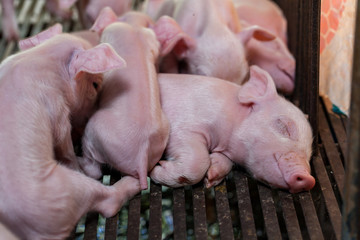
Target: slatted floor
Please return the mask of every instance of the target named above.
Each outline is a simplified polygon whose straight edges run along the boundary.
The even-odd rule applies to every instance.
[[[176,189],[166,188],[151,182],[149,191],[144,191],[133,199],[115,216],[108,219],[104,219],[96,213],[91,213],[83,218],[69,239],[200,239],[326,239],[341,239],[341,208],[343,195],[344,173],[344,154],[347,150],[346,133],[346,126],[347,118],[326,112],[325,103],[320,98],[319,115],[319,154],[313,157],[311,164],[313,173],[316,178],[316,185],[311,191],[297,194],[290,194],[285,191],[277,191],[257,182],[250,177],[240,168],[235,168],[223,183],[213,189],[205,189],[201,183],[194,186]],[[34,1],[25,0],[16,2],[21,38],[33,35],[56,22],[44,9],[44,0]],[[1,37],[0,44],[0,61],[18,50],[15,42],[8,43]],[[77,16],[75,12],[72,20],[62,22],[66,32],[82,29],[80,25],[76,20]],[[115,172],[103,178],[111,184],[120,178]]]

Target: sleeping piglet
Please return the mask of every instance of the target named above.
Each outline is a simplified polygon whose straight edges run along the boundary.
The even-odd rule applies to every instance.
[[[145,11],[153,8],[151,4],[155,4],[158,9],[156,15],[156,19],[164,15],[171,17],[161,19],[161,24],[158,24],[154,29],[162,46],[161,56],[164,57],[160,66],[160,72],[173,73],[178,72],[215,77],[219,78],[240,84],[244,82],[248,73],[248,63],[245,57],[245,46],[250,39],[255,38],[260,41],[269,41],[275,38],[273,35],[255,26],[239,32],[240,28],[234,7],[231,1],[217,0],[200,0],[194,1],[190,0],[168,1],[164,1],[162,5],[157,0],[149,0],[143,4],[146,6]]]
[[[310,168],[309,163],[311,155],[312,133],[311,128],[305,116],[296,106],[277,94],[273,80],[267,72],[256,66],[250,66],[250,80],[241,86],[214,78],[190,75],[158,74],[163,110],[170,121],[170,135],[168,144],[165,151],[166,160],[162,160],[153,169],[149,176],[156,182],[173,187],[178,187],[199,182],[206,176],[206,183],[208,187],[219,183],[231,169],[233,163],[237,163],[248,169],[255,179],[268,183],[272,187],[287,189],[293,193],[311,189],[315,185],[315,180],[310,174]]]
[[[62,34],[61,24],[56,25],[30,38],[19,42],[19,46],[22,51],[5,59],[0,66],[0,179],[0,221],[22,239],[64,239],[68,236],[82,216],[89,211],[97,211],[106,217],[114,215],[129,197],[141,190],[137,180],[130,177],[123,178],[112,186],[104,186],[99,182],[71,168],[76,168],[76,160],[70,134],[71,127],[70,120],[77,126],[83,125],[88,117],[102,83],[102,72],[125,67],[125,62],[109,44],[102,44],[91,49],[88,42],[68,34]]]
[[[286,44],[287,42],[287,21],[282,11],[278,5],[274,2],[270,0],[232,0],[235,6],[238,18],[242,21],[244,21],[251,25],[257,25],[262,27],[266,29],[278,37]]]
[[[160,45],[153,31],[147,27],[154,23],[149,17],[141,13],[130,12],[120,19],[132,23],[119,22],[114,12],[109,8],[103,8],[92,29],[101,33],[101,41],[111,44],[114,48],[127,62],[127,68],[117,70],[105,76],[104,84],[99,97],[99,108],[90,119],[86,127],[83,139],[83,158],[80,164],[86,173],[90,176],[97,178],[101,176],[100,164],[106,163],[123,173],[138,178],[142,189],[147,189],[147,174],[161,158],[167,142],[169,133],[169,123],[161,108],[159,90],[155,65],[158,58]]]
[[[295,84],[295,59],[287,47],[287,22],[281,10],[273,1],[267,0],[233,0],[235,4],[237,15],[242,24],[245,29],[249,27],[258,26],[274,35],[274,40],[270,41],[259,41],[255,39],[251,39],[246,46],[247,59],[250,65],[258,65],[269,73],[272,77],[279,92],[290,94],[293,92]]]

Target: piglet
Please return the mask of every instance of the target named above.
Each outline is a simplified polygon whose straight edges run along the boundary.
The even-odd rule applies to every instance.
[[[1,15],[2,27],[2,31],[4,36],[7,41],[17,40],[19,37],[19,31],[17,25],[17,21],[16,19],[14,5],[13,0],[1,0],[1,11],[2,17]]]
[[[248,43],[246,47],[246,52],[247,58],[249,65],[256,65],[267,71],[271,76],[274,80],[277,90],[282,93],[286,95],[290,95],[294,91],[295,83],[295,70],[296,64],[295,59],[289,51],[287,47],[280,39],[281,38],[276,37],[271,41],[258,41],[252,38]]]
[[[235,14],[235,10],[231,1],[209,0],[200,0],[194,1],[190,0],[168,1],[164,1],[163,5],[153,0],[149,0],[145,3],[146,9],[152,9],[151,4],[156,4],[158,8],[156,15],[156,19],[164,15],[171,17],[161,19],[162,24],[158,24],[154,29],[162,46],[161,54],[164,58],[160,67],[160,71],[165,72],[175,72],[188,73],[216,77],[236,83],[240,84],[244,82],[248,73],[248,64],[245,58],[245,51],[244,47],[251,38],[255,38],[261,41],[268,41],[275,38],[259,28],[253,27],[237,33],[234,32],[239,30],[238,20]]]
[[[134,25],[123,22],[117,22],[117,15],[109,8],[104,8],[101,12],[92,29],[101,33],[101,41],[111,44],[114,48],[127,62],[127,68],[114,71],[106,76],[99,98],[99,107],[95,114],[91,117],[85,131],[83,139],[83,158],[80,165],[88,175],[97,178],[101,175],[100,164],[106,163],[123,173],[139,179],[142,190],[147,188],[147,174],[160,159],[166,146],[169,133],[169,122],[161,110],[159,90],[155,65],[158,57],[160,46],[153,31],[145,26],[152,25],[152,20],[142,13],[128,13],[132,16],[123,16],[122,19],[130,22]],[[136,14],[139,21],[136,21]]]
[[[2,17],[1,16],[3,32],[4,36],[7,41],[18,40],[19,38],[19,32],[16,19],[14,5],[14,0],[0,0]],[[72,13],[70,9],[76,0],[47,0],[45,4],[48,11],[52,14],[59,17],[66,19],[70,17]]]
[[[75,0],[46,0],[46,7],[49,12],[55,16],[59,17],[63,19],[68,19],[72,16],[72,12],[71,8],[74,4],[77,1]]]
[[[94,23],[103,8],[108,7],[109,7],[114,11],[117,16],[121,16],[122,15],[128,11],[130,11],[132,6],[132,1],[130,0],[100,0],[102,1],[96,0],[78,0],[77,6],[79,11],[80,19],[85,28],[90,28]]]
[[[100,38],[99,34],[93,31],[87,30],[82,30],[78,31],[75,31],[70,33],[70,34],[81,38],[87,41],[93,46],[95,46],[99,44],[100,42]]]
[[[295,59],[287,47],[287,22],[281,10],[274,2],[267,0],[234,0],[237,13],[240,20],[244,28],[258,26],[274,35],[274,40],[270,41],[259,41],[255,39],[251,39],[246,46],[247,59],[250,65],[258,65],[269,73],[273,78],[277,88],[281,92],[285,94],[290,94],[293,92],[295,84]]]
[[[245,21],[247,24],[260,26],[266,29],[270,32],[278,37],[286,44],[287,42],[287,22],[285,17],[282,11],[277,4],[272,1],[268,0],[233,0],[236,10],[238,18],[242,21]]]
[[[273,80],[267,72],[256,66],[250,66],[250,80],[241,86],[214,78],[190,75],[158,74],[163,110],[170,121],[170,135],[168,144],[165,151],[166,160],[162,160],[153,169],[150,174],[151,178],[156,182],[173,187],[178,187],[199,182],[206,176],[208,188],[220,182],[231,169],[232,163],[244,166],[252,175],[255,179],[268,183],[271,187],[288,189],[292,193],[309,190],[314,186],[315,180],[310,174],[310,168],[309,163],[311,155],[312,133],[311,128],[305,116],[296,106],[277,94]]]
[[[130,177],[123,178],[113,185],[107,186],[72,169],[72,163],[60,160],[76,161],[70,134],[71,127],[70,120],[77,126],[83,125],[89,115],[101,85],[103,72],[123,67],[125,63],[109,44],[102,44],[91,49],[88,42],[68,34],[62,34],[61,25],[57,24],[37,35],[19,42],[22,51],[5,59],[0,66],[0,169],[0,222],[5,225],[21,239],[65,239],[82,216],[89,211],[97,211],[106,217],[114,215],[129,197],[140,191],[138,181]]]

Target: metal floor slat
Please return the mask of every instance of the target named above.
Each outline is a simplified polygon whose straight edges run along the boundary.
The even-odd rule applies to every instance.
[[[192,201],[193,209],[194,231],[195,239],[202,239],[207,238],[208,234],[207,224],[206,213],[206,207],[205,194],[203,186],[200,184],[198,184],[192,187]]]
[[[162,215],[161,216],[162,210],[162,200],[161,202],[162,196],[162,192],[161,185],[156,184],[152,182],[151,181],[150,188],[150,206],[149,227],[149,239],[161,239],[162,233],[161,229],[162,225],[161,223]]]
[[[274,200],[272,196],[271,189],[267,187],[262,185],[258,185],[259,194],[261,203],[261,206],[263,214],[267,239],[272,240],[281,239],[281,233],[279,224],[276,212]]]
[[[288,235],[289,239],[300,239],[302,238],[301,231],[296,213],[292,195],[289,193],[283,191],[279,191],[278,193],[280,201],[281,207],[285,221],[286,228]]]
[[[238,205],[241,229],[243,239],[256,239],[256,233],[254,217],[252,209],[252,204],[250,196],[248,181],[247,177],[242,173],[239,172],[239,171],[235,171],[237,172],[234,172],[234,177],[236,188],[236,190]]]
[[[347,152],[347,138],[346,131],[343,125],[342,121],[340,117],[335,115],[336,114],[329,114],[329,118],[331,122],[331,124],[333,128],[337,139],[337,143],[335,144],[339,145],[340,150],[343,157],[343,159]]]
[[[215,202],[217,215],[217,219],[219,223],[220,233],[220,238],[225,240],[230,239],[234,239],[234,235],[233,231],[232,222],[230,211],[229,203],[227,195],[227,193],[226,184],[224,180],[223,182],[216,186],[215,189],[215,197],[216,201]]]
[[[326,172],[325,166],[322,159],[321,155],[314,157],[312,162],[314,166],[315,173],[318,179],[318,180],[324,200],[327,211],[333,228],[336,234],[336,238],[340,240],[341,228],[341,214],[329,179]]]
[[[185,239],[186,237],[186,216],[185,199],[185,195],[184,188],[175,188],[177,189],[173,189],[173,209],[174,229],[174,239]]]
[[[317,216],[316,211],[311,194],[308,192],[304,192],[306,193],[300,193],[299,196],[299,200],[304,218],[304,223],[307,231],[307,236],[311,239],[315,240],[319,240],[324,239],[319,220]]]
[[[342,164],[340,156],[335,143],[331,135],[330,127],[327,122],[326,119],[325,114],[322,108],[320,108],[319,113],[319,131],[320,137],[328,159],[332,170],[334,174],[333,175],[338,186],[340,186],[339,191],[340,189],[340,194],[343,198],[344,175],[345,174],[343,165]]]
[[[131,236],[138,236],[139,234],[140,225],[141,207],[141,194],[137,194],[129,203],[128,221],[127,224],[127,238],[131,240]]]
[[[105,227],[105,231],[104,235],[105,239],[116,239],[117,234],[117,230],[119,214],[116,214],[115,216],[106,219]],[[117,182],[120,178],[118,175],[112,175],[114,176],[110,176],[110,185],[112,185]]]
[[[96,239],[97,235],[98,224],[99,214],[94,212],[87,213],[85,225],[84,240],[91,240]]]

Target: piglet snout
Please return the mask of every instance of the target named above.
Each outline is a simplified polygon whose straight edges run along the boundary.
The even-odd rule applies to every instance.
[[[314,187],[315,183],[315,179],[310,173],[311,170],[307,159],[305,155],[300,153],[291,152],[287,153],[280,156],[277,156],[279,167],[284,179],[288,186],[290,193],[297,193],[303,191],[309,191]]]
[[[289,178],[287,183],[289,187],[289,191],[292,193],[296,193],[304,191],[308,191],[312,189],[313,188],[315,184],[315,180],[313,176],[306,172],[302,172],[304,173],[295,173]]]

